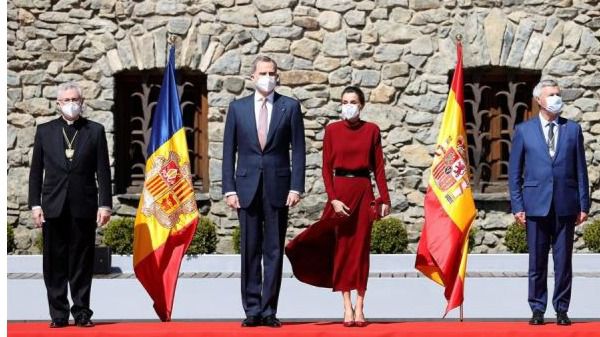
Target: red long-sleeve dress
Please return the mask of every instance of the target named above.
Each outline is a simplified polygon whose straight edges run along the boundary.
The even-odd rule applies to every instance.
[[[375,200],[370,177],[356,177],[334,176],[335,169],[340,169],[348,171],[367,170],[373,171],[380,197],[385,204],[390,203],[385,174],[385,167],[381,143],[380,130],[376,124],[361,121],[355,126],[346,121],[339,121],[326,126],[323,144],[323,157],[322,174],[328,200],[320,220],[309,227],[292,240],[286,247],[286,253],[291,263],[295,276],[302,282],[321,287],[331,288],[335,291],[366,290],[369,271],[369,259],[371,232],[373,218],[370,208],[371,202]],[[336,214],[331,203],[335,199],[340,200],[350,208],[349,216],[341,216]]]

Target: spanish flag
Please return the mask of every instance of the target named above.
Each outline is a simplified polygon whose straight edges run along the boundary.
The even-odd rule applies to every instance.
[[[154,112],[145,173],[145,181],[136,216],[134,231],[134,272],[154,302],[154,308],[161,321],[170,321],[176,285],[182,259],[193,237],[199,219],[191,177],[186,138],[175,80],[174,48],[172,47],[169,54],[169,59],[164,75],[158,102]]]
[[[448,302],[444,317],[449,311],[463,304],[463,292],[467,259],[469,230],[476,213],[472,192],[469,183],[469,171],[467,137],[464,124],[463,90],[462,46],[457,41],[457,62],[438,138],[424,203],[425,221],[418,246],[415,267],[425,275],[445,288],[445,296]]]

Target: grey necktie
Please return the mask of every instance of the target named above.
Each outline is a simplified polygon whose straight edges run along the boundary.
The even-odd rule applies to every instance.
[[[555,151],[554,138],[555,137],[554,132],[554,124],[553,122],[548,124],[549,129],[548,132],[548,147],[551,152]]]

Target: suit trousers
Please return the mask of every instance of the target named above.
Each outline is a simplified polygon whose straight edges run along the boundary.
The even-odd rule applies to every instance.
[[[529,268],[528,272],[529,284],[528,302],[532,311],[545,312],[547,304],[547,275],[549,251],[551,247],[554,265],[554,290],[552,302],[555,312],[567,312],[569,307],[572,281],[572,254],[574,238],[574,231],[576,216],[557,216],[552,206],[549,213],[546,217],[526,217],[527,240],[529,252]]]
[[[265,317],[276,314],[281,283],[284,246],[288,216],[288,207],[277,208],[271,205],[266,194],[262,178],[261,176],[258,190],[249,207],[238,209],[241,232],[241,290],[243,307],[247,316],[260,316]]]
[[[76,218],[71,215],[69,207],[65,206],[59,217],[47,219],[43,226],[43,274],[46,287],[51,319],[69,319],[69,303],[67,296],[67,286],[69,286],[71,297],[73,304],[70,311],[75,319],[80,315],[86,313],[90,318],[93,313],[90,309],[90,296],[93,271],[96,225],[95,218]]]

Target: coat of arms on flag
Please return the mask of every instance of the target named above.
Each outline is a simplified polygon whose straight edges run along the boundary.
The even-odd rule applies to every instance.
[[[166,228],[171,228],[178,220],[181,215],[196,212],[196,206],[190,172],[188,163],[180,163],[180,156],[176,153],[170,150],[168,159],[162,156],[157,156],[152,163],[152,168],[147,174],[148,177],[145,184],[144,195],[144,204],[142,210],[145,216],[154,216],[160,225]]]

